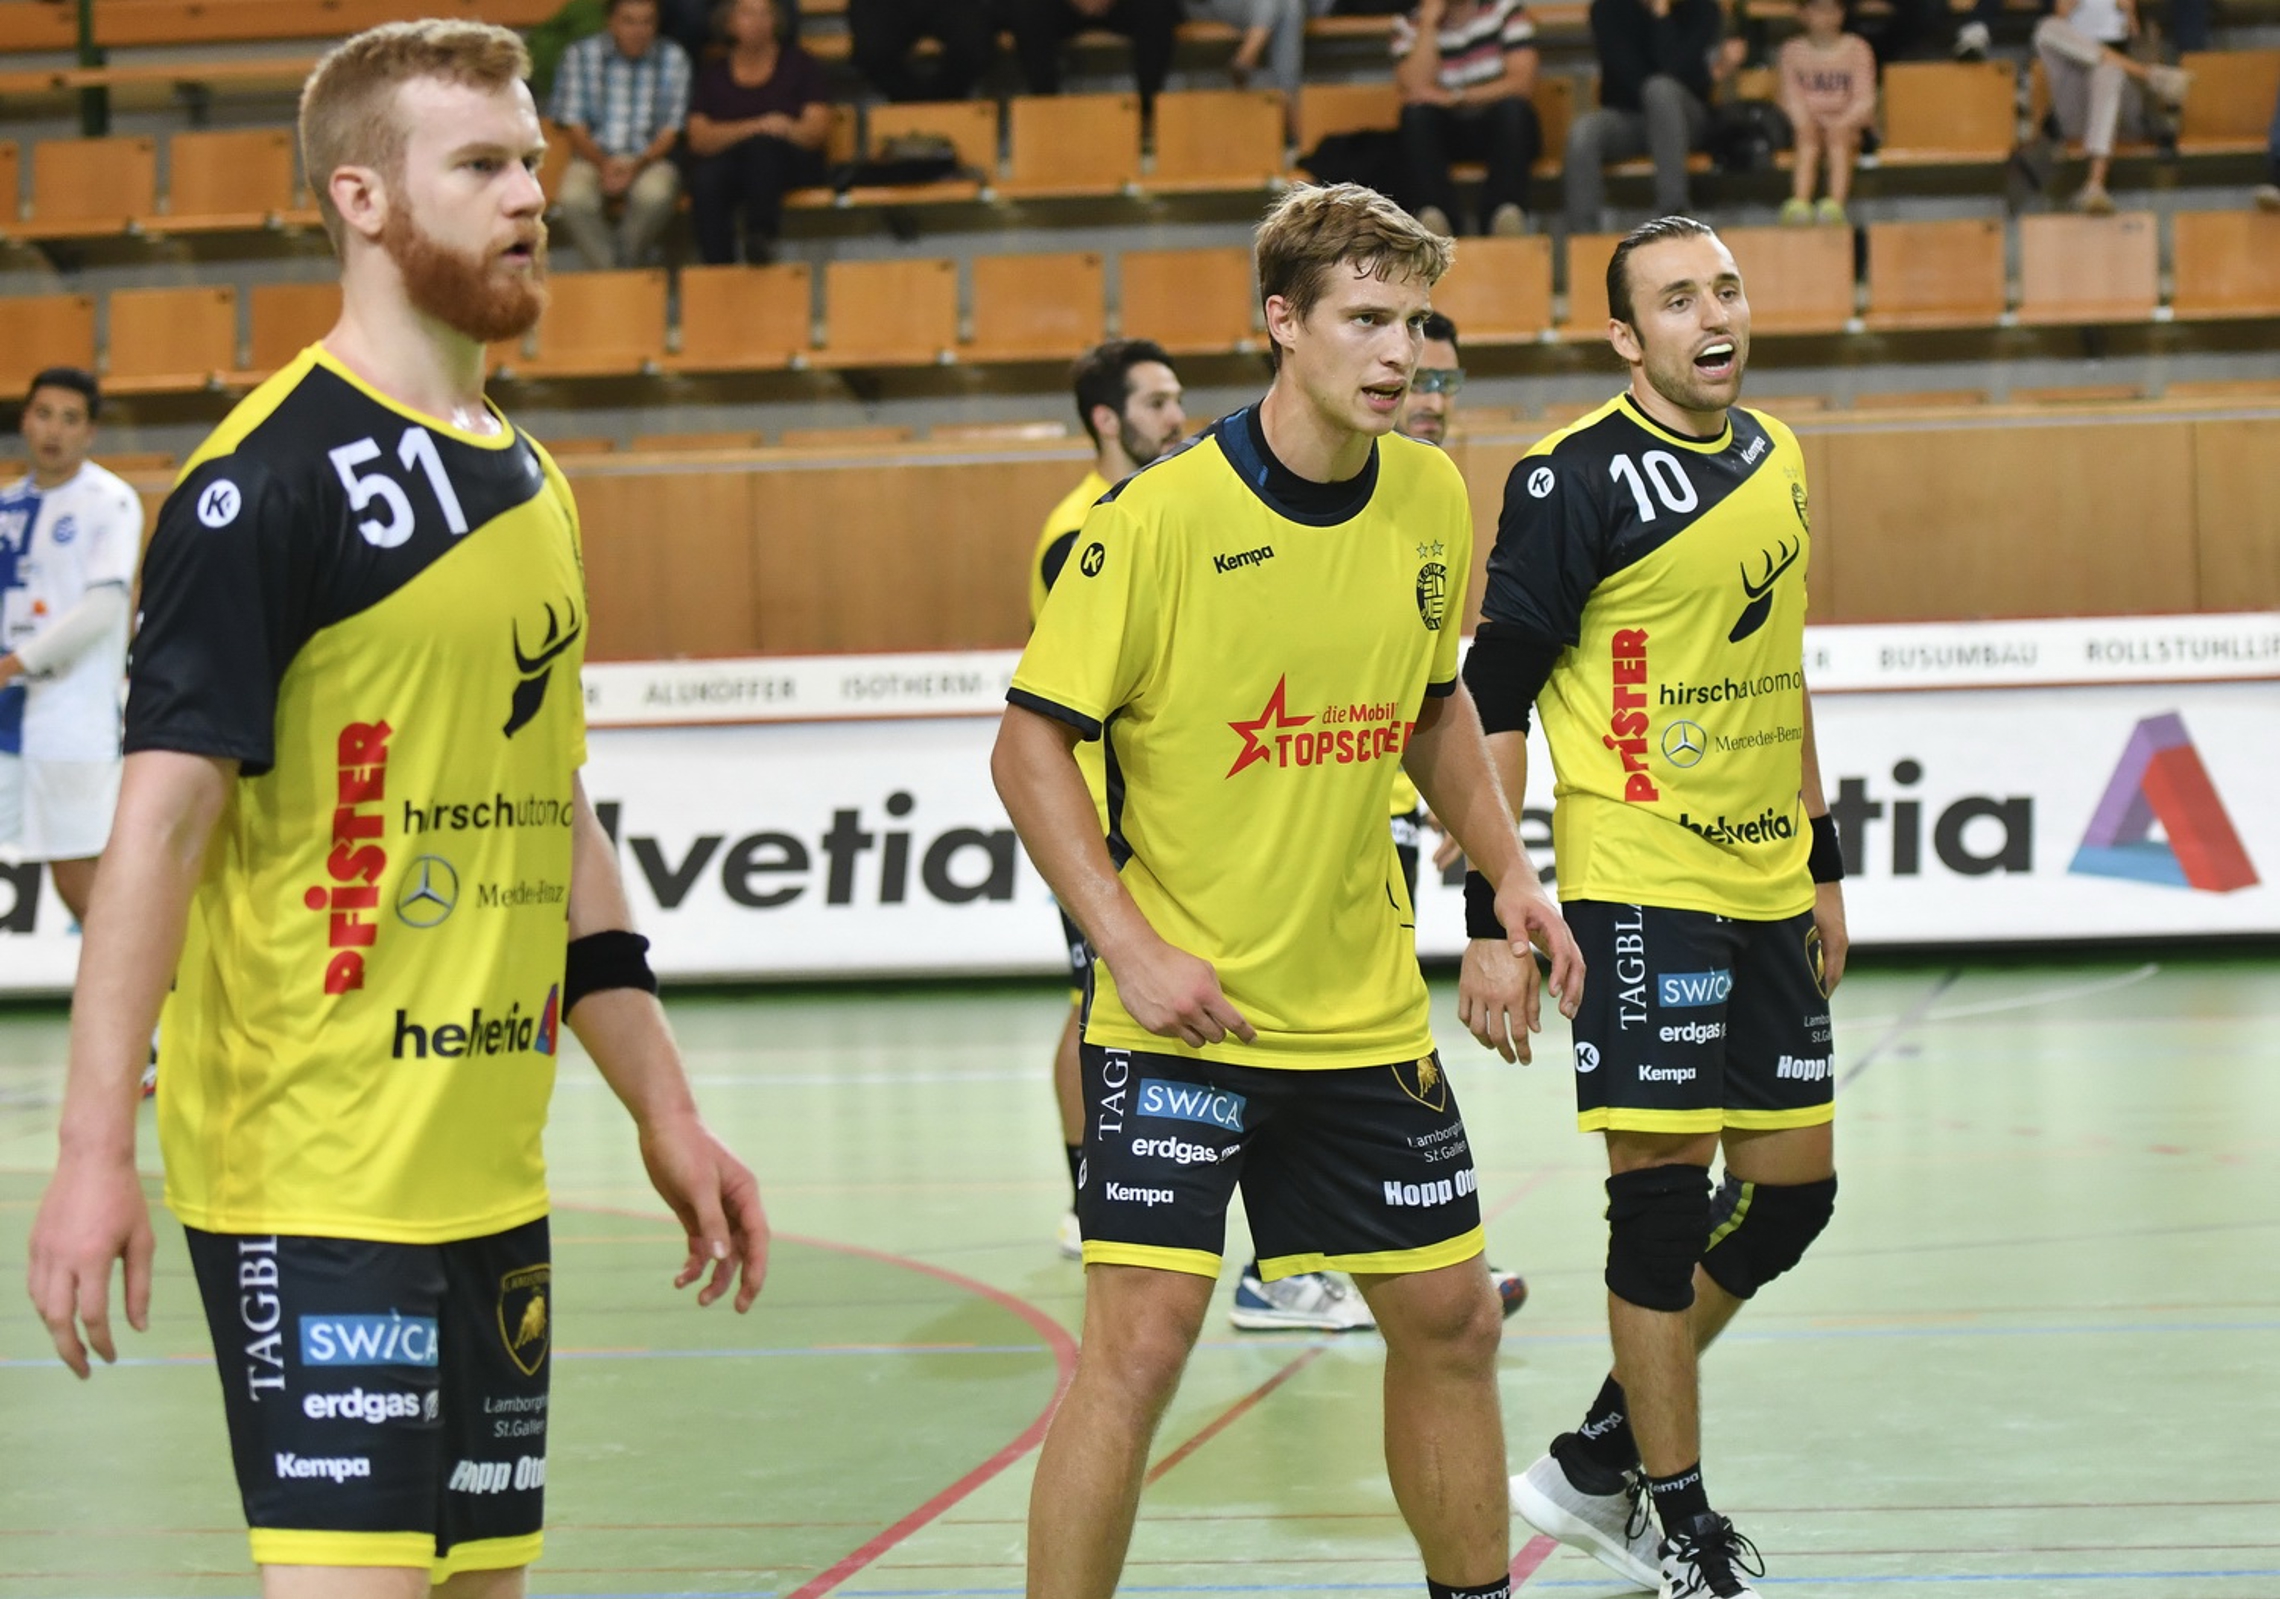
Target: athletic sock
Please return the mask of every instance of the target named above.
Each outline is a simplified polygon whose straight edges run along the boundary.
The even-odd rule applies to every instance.
[[[1427,1584],[1429,1599],[1509,1599],[1512,1589],[1509,1575],[1489,1584],[1476,1586],[1465,1586],[1445,1584],[1428,1577]]]
[[[1641,1461],[1628,1419],[1626,1398],[1620,1383],[1610,1373],[1574,1436],[1571,1453],[1601,1472],[1618,1475],[1636,1469]]]
[[[1657,1515],[1667,1536],[1686,1529],[1695,1517],[1710,1511],[1699,1461],[1668,1478],[1648,1477],[1647,1482]]]
[[[1064,1146],[1072,1192],[1072,1206],[1079,1186],[1081,1169],[1083,1160],[1083,1146],[1078,1143]]]

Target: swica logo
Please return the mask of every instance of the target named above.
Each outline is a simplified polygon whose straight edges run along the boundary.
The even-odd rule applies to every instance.
[[[1246,1097],[1201,1085],[1154,1079],[1141,1079],[1135,1113],[1138,1117],[1177,1120],[1215,1126],[1235,1132],[1243,1131]]]
[[[2260,880],[2179,714],[2174,712],[2138,721],[2069,867],[2069,872],[2224,894],[2259,884]],[[2151,836],[2157,821],[2167,842]]]
[[[1657,980],[1657,1001],[1665,1008],[1690,1008],[1721,1004],[1732,994],[1732,977],[1729,969],[1711,969],[1698,972],[1661,974]]]

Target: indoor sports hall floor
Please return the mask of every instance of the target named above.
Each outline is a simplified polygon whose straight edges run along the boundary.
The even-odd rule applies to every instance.
[[[1803,1269],[1766,1292],[1706,1368],[1709,1485],[1769,1559],[1769,1593],[2234,1599],[2280,1595],[2280,1272],[2280,970],[2265,952],[1973,967],[1889,960],[1865,965],[1838,995],[1843,1191],[1836,1223]],[[1043,1071],[1064,1000],[1041,983],[681,997],[671,1005],[711,1119],[764,1175],[779,1236],[768,1292],[748,1319],[676,1302],[667,1283],[679,1255],[613,1101],[580,1057],[565,1058],[553,1129],[557,1342],[548,1547],[534,1594],[957,1598],[1018,1593],[1030,1449],[1071,1355],[1081,1274],[1051,1247],[1065,1182]],[[55,1008],[0,1012],[0,1594],[203,1599],[253,1594],[207,1344],[177,1230],[161,1220],[155,1325],[84,1388],[54,1363],[18,1291],[29,1215],[50,1155],[65,1019]],[[1421,1572],[1384,1486],[1377,1444],[1380,1350],[1372,1336],[1234,1335],[1217,1309],[1159,1442],[1124,1592],[1166,1595],[1420,1594]],[[1572,1129],[1564,1032],[1547,1035],[1532,1071],[1495,1064],[1458,1033],[1446,984],[1435,999],[1481,1165],[1493,1260],[1527,1272],[1533,1297],[1506,1332],[1502,1386],[1513,1461],[1522,1466],[1577,1415],[1605,1369],[1597,1149]],[[1612,1595],[1596,1564],[1525,1538],[1515,1541],[1523,1594]]]

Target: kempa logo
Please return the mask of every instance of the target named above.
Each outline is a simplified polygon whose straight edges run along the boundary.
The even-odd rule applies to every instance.
[[[1158,1204],[1169,1205],[1175,1202],[1175,1192],[1169,1189],[1135,1186],[1108,1181],[1104,1186],[1104,1194],[1107,1200],[1138,1203],[1152,1208]]]
[[[1642,1064],[1638,1069],[1638,1081],[1650,1083],[1683,1083],[1695,1080],[1697,1073],[1696,1069],[1691,1067],[1668,1068]]]
[[[302,1404],[305,1416],[312,1420],[349,1420],[378,1425],[397,1420],[436,1419],[439,1408],[438,1393],[431,1389],[425,1396],[409,1393],[389,1393],[356,1388],[343,1393],[305,1395]]]
[[[2178,712],[2138,721],[2069,867],[2070,872],[2225,894],[2259,884],[2259,878]],[[2166,842],[2151,837],[2155,822],[2161,826]]]
[[[1238,553],[1213,555],[1213,564],[1216,571],[1223,574],[1257,566],[1274,557],[1276,553],[1271,545]]]
[[[1831,1057],[1810,1057],[1802,1058],[1784,1054],[1779,1059],[1776,1072],[1777,1079],[1816,1082],[1827,1080],[1832,1074],[1833,1062]]]
[[[274,1455],[275,1474],[279,1479],[298,1480],[327,1478],[337,1485],[351,1479],[368,1478],[373,1474],[369,1457],[343,1457],[321,1458],[300,1457],[289,1452],[279,1452]]]
[[[1152,1139],[1136,1138],[1131,1141],[1131,1151],[1136,1157],[1168,1159],[1182,1166],[1194,1164],[1216,1164],[1222,1160],[1223,1154],[1213,1147],[1189,1143],[1175,1138]]]
[[[1600,1052],[1596,1046],[1588,1042],[1577,1042],[1574,1046],[1575,1069],[1580,1074],[1587,1074],[1597,1069],[1601,1059]]]
[[[1657,1001],[1666,1008],[1702,1007],[1722,1003],[1732,994],[1732,977],[1729,969],[1711,969],[1702,972],[1661,974],[1657,979]]]
[[[1390,1207],[1405,1208],[1425,1208],[1436,1207],[1475,1193],[1477,1189],[1477,1176],[1474,1168],[1468,1167],[1456,1172],[1449,1178],[1421,1183],[1404,1183],[1388,1180],[1382,1182],[1384,1203]]]

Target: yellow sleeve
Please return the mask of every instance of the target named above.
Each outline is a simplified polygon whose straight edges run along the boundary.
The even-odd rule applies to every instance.
[[[1086,520],[1058,582],[1054,583],[1012,679],[1009,701],[1077,725],[1087,738],[1097,737],[1107,719],[1136,696],[1151,665],[1161,653],[1163,619],[1159,585],[1150,574],[1155,541],[1120,500],[1096,505]]]

